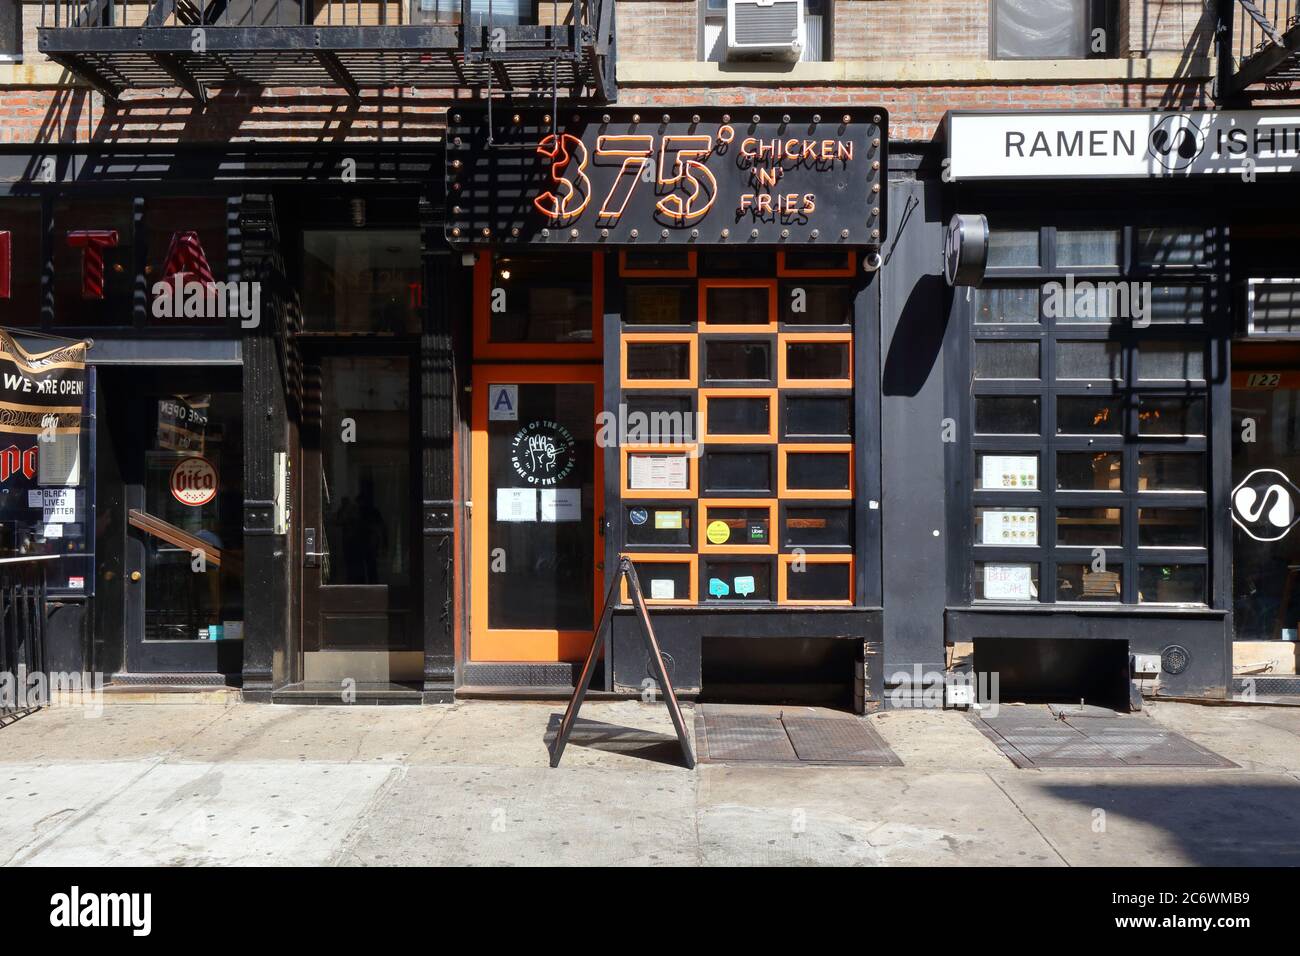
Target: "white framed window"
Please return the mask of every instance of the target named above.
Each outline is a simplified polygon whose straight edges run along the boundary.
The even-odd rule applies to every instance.
[[[1117,9],[1114,0],[990,0],[990,24],[991,56],[995,59],[1077,59],[1114,57],[1118,55]]]

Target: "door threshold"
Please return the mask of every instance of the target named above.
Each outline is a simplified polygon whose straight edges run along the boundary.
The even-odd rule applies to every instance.
[[[414,683],[378,682],[358,682],[352,687],[344,689],[338,682],[308,682],[304,681],[273,690],[270,701],[274,704],[356,706],[419,704],[424,702],[424,694],[420,686]]]

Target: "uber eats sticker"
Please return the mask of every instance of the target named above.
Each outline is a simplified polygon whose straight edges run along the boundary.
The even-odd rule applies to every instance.
[[[553,486],[571,474],[576,464],[576,441],[567,428],[554,420],[536,420],[523,427],[515,434],[510,446],[512,466],[518,475],[530,484],[542,486]]]

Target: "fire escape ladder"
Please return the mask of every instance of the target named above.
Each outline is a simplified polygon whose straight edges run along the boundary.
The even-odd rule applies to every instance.
[[[1250,87],[1263,84],[1265,93],[1289,93],[1293,83],[1300,79],[1300,2],[1296,0],[1283,0],[1268,5],[1274,16],[1285,19],[1275,22],[1255,0],[1221,0],[1217,34],[1221,73],[1218,94],[1219,101],[1245,95]],[[1243,13],[1241,45],[1247,52],[1237,62],[1233,61],[1234,25],[1238,6]]]

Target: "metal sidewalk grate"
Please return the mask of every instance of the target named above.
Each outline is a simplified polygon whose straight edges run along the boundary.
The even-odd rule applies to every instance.
[[[792,714],[775,707],[769,713],[742,713],[734,709],[720,710],[714,705],[701,705],[696,708],[696,737],[702,762],[754,761],[767,763],[852,765],[859,766],[902,766],[901,762],[875,730],[857,717]]]
[[[846,763],[876,766],[901,766],[902,762],[888,747],[876,731],[863,721],[853,718],[836,719],[784,716],[783,722],[795,751],[801,761]]]
[[[1019,768],[1109,768],[1142,767],[1230,768],[1238,765],[1169,730],[1150,723],[1139,717],[1124,716],[1052,717],[1046,709],[1027,711],[1017,709],[1017,713],[997,716],[970,715],[976,726]]]

